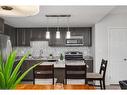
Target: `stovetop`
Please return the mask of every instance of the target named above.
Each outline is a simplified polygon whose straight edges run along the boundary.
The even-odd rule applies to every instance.
[[[65,55],[65,60],[83,60],[83,53],[78,51],[69,51],[71,52],[66,52]]]

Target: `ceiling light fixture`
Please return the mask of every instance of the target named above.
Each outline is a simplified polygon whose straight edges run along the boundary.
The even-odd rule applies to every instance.
[[[69,17],[67,17],[67,23],[68,21],[67,25],[68,29],[66,33],[66,38],[69,39],[71,38],[71,33],[69,29]]]
[[[50,33],[48,27],[48,17],[47,19],[47,28],[46,35],[46,39],[50,39]]]
[[[39,13],[39,6],[9,6],[3,5],[5,6],[0,6],[0,16],[14,17],[21,17],[28,16],[37,15],[35,14]]]
[[[56,35],[56,39],[60,39],[60,35],[59,26],[59,17],[57,17],[57,28]]]
[[[59,18],[67,18],[68,16],[68,27],[67,36],[65,37],[70,38],[71,33],[70,35],[69,24],[69,17],[72,15],[44,15],[47,17],[51,17],[55,18],[53,17],[57,18],[57,28],[56,35],[56,39],[60,39],[60,32],[59,27],[60,29],[59,24]]]

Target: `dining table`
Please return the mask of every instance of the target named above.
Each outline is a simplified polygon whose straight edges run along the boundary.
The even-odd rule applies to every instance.
[[[19,84],[16,86],[16,90],[95,90],[95,87],[94,86],[90,86],[86,84],[56,84],[52,85],[48,84],[34,84],[36,85],[32,84]]]

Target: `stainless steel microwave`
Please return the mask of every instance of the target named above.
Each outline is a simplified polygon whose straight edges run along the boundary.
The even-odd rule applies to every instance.
[[[83,46],[84,44],[83,40],[83,36],[73,36],[69,39],[66,39],[66,46]]]

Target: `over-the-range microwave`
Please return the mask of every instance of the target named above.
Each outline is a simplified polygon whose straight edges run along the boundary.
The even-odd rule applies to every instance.
[[[71,38],[67,39],[66,40],[66,46],[83,46],[84,44],[83,40],[83,36],[72,36]]]

